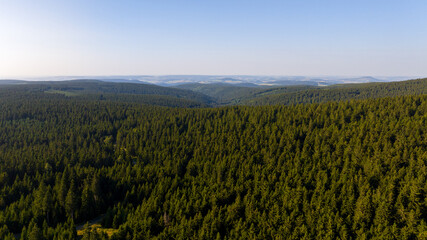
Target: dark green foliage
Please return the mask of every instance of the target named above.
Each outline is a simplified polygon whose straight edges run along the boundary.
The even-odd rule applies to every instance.
[[[306,103],[317,103],[335,101],[342,101],[354,99],[366,99],[411,95],[427,94],[427,78],[407,81],[397,82],[375,83],[354,84],[338,85],[334,85],[327,87],[314,87],[310,86],[302,87],[288,87],[274,88],[260,91],[249,98],[247,97],[238,103],[244,105],[290,105]]]
[[[325,87],[307,86],[266,87],[243,87],[226,84],[185,84],[177,87],[191,90],[197,92],[210,96],[215,99],[217,104],[222,105],[290,105],[312,103],[317,103],[333,101],[342,101],[354,99],[363,99],[387,97],[411,95],[427,94],[427,79],[417,79],[408,81],[396,82],[374,83],[335,85]]]
[[[249,99],[266,92],[271,90],[264,87],[247,87],[237,86],[229,84],[220,84],[222,83],[214,84],[206,84],[194,83],[192,84],[185,84],[177,86],[177,88],[186,89],[201,93],[209,96],[216,100],[217,104],[223,105],[238,104],[244,100]],[[294,86],[289,88],[295,88]]]
[[[212,98],[202,94],[187,90],[181,89],[162,87],[154,85],[130,83],[115,83],[92,80],[76,80],[72,81],[44,82],[25,82],[15,85],[0,85],[0,94],[3,99],[15,99],[17,95],[23,98],[33,99],[34,97],[39,98],[47,98],[51,99],[66,98],[72,98],[86,101],[88,100],[92,101],[94,100],[118,102],[136,103],[152,105],[175,107],[207,107],[213,102]]]
[[[38,93],[22,95],[2,92],[0,102],[0,239],[10,239],[13,234],[21,233],[21,239],[77,239],[76,225],[103,215],[102,227],[118,229],[110,239],[270,239],[274,238],[295,239],[413,239],[427,237],[427,168],[427,138],[426,134],[427,114],[427,96],[411,96],[290,106],[230,107],[207,109],[170,108],[91,99],[78,99],[52,94],[47,97]],[[87,227],[82,239],[107,239],[104,235]]]

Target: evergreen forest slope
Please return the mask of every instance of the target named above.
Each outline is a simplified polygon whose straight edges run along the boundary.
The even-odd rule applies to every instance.
[[[46,98],[45,94],[58,95],[85,100],[102,100],[118,102],[137,103],[160,106],[193,108],[198,107],[210,107],[244,105],[252,106],[275,105],[286,105],[305,104],[338,101],[347,101],[353,99],[365,99],[414,95],[427,94],[427,79],[417,79],[408,81],[335,85],[321,87],[308,85],[276,87],[269,87],[263,86],[255,87],[241,86],[229,84],[203,84],[197,83],[180,85],[173,88],[141,83],[132,83],[110,82],[91,80],[82,80],[47,82],[30,82],[11,80],[0,81],[0,94],[18,92],[19,97],[23,92],[33,95],[37,93],[40,97]]]
[[[37,92],[3,91],[0,96],[0,239],[13,239],[14,234],[21,233],[21,239],[77,239],[75,226],[102,215],[102,227],[115,230],[110,239],[320,239],[421,239],[427,237],[427,168],[427,95],[403,96],[285,106],[239,106],[197,109],[150,106],[135,102],[107,101],[101,99],[68,97],[62,94],[41,94]],[[422,91],[423,81],[417,80],[409,83],[406,88],[396,87],[406,94],[416,94]],[[385,94],[393,89],[374,85],[362,94],[367,97],[378,91]],[[107,239],[108,235],[87,231],[82,239]]]
[[[182,89],[163,87],[155,85],[138,83],[126,83],[106,82],[94,80],[73,80],[71,81],[35,82],[21,81],[17,84],[14,84],[9,81],[5,81],[3,85],[0,85],[0,97],[4,98],[9,96],[12,98],[28,95],[39,98],[57,98],[61,95],[70,98],[74,98],[84,100],[101,100],[119,102],[140,103],[150,105],[154,105],[174,107],[205,107],[209,106],[213,103],[213,99],[206,95],[188,90]],[[55,96],[47,96],[49,95],[57,95]]]
[[[427,94],[427,79],[415,79],[417,80],[412,80],[397,82],[373,83],[353,84],[335,85],[324,87],[311,87],[307,86],[298,88],[297,86],[275,88],[259,91],[250,98],[247,97],[240,102],[241,105],[288,105],[314,103],[337,101],[345,101],[353,99],[365,99],[412,95]]]
[[[287,105],[315,103],[334,101],[344,101],[352,99],[364,99],[412,95],[427,94],[427,79],[407,80],[409,81],[391,82],[365,83],[322,86],[300,85],[277,87],[268,86],[252,87],[244,87],[227,84],[185,84],[176,87],[190,90],[204,94],[209,96],[216,100],[217,105]]]
[[[177,88],[187,89],[192,91],[201,93],[209,96],[215,99],[217,105],[245,105],[252,104],[252,99],[256,99],[261,98],[265,96],[277,94],[281,94],[293,92],[304,91],[304,90],[316,88],[317,87],[309,86],[299,85],[283,87],[269,87],[263,86],[253,87],[239,86],[228,84],[204,84],[197,83],[193,84],[185,84],[177,86]],[[260,104],[278,104],[274,102],[269,102],[265,101]]]

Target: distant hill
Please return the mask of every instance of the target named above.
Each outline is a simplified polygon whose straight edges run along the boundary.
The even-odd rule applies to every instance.
[[[238,104],[241,98],[247,97],[252,95],[260,90],[259,88],[248,87],[242,86],[237,86],[229,84],[220,83],[216,84],[208,84],[193,83],[189,84],[185,84],[176,86],[176,87],[182,89],[186,89],[207,95],[215,99],[215,101],[219,104],[225,105],[230,104]]]
[[[196,83],[192,84],[185,84],[176,86],[177,88],[181,88],[186,89],[205,94],[215,99],[218,104],[223,105],[243,105],[250,104],[253,99],[262,98],[265,96],[276,94],[281,94],[285,93],[302,91],[314,88],[313,86],[298,86],[276,87],[267,86],[263,87],[243,87],[230,84],[205,84]]]
[[[1,79],[0,81],[0,85],[4,85],[19,84],[23,84],[27,82],[22,80],[6,79]]]
[[[154,105],[191,107],[198,106],[204,107],[209,106],[214,102],[212,98],[206,95],[188,90],[182,89],[163,87],[150,84],[134,83],[124,83],[106,82],[95,80],[74,80],[70,81],[53,81],[23,82],[19,85],[13,84],[5,84],[0,86],[0,94],[7,94],[11,92],[20,93],[26,92],[30,93],[63,95],[67,97],[92,98],[96,98],[104,100],[132,102],[136,102]]]
[[[371,83],[372,78],[367,77],[365,78],[358,78],[357,81],[365,81],[369,83],[338,84],[329,86],[322,86],[304,85],[296,86],[266,87],[241,87],[230,84],[201,84],[197,83],[193,84],[183,84],[176,87],[186,89],[207,95],[213,98],[218,105],[276,105],[274,104],[286,105],[306,103],[315,103],[331,101],[339,101],[355,99],[361,99],[376,98],[398,96],[427,94],[427,79],[421,79],[397,82],[383,82]],[[349,79],[348,81],[354,81]]]
[[[153,84],[161,86],[171,87],[184,84],[200,83],[205,84],[231,84],[237,86],[251,87],[264,86],[275,87],[297,85],[326,86],[335,84],[356,83],[379,82],[400,81],[408,79],[420,78],[418,77],[393,76],[395,77],[383,76],[374,77],[372,76],[356,76],[352,77],[346,76],[284,76],[254,75],[128,75],[106,76],[98,75],[100,76],[61,76],[39,77],[32,77],[19,80],[42,81],[63,81],[83,79],[90,79],[108,82],[139,83]]]
[[[97,80],[105,82],[123,83],[129,83],[144,84],[148,84],[152,85],[151,83],[138,80],[128,79],[95,79]]]
[[[363,99],[389,97],[399,96],[427,94],[427,78],[423,79],[419,79],[397,82],[373,83],[353,84],[343,84],[324,87],[317,87],[302,89],[295,91],[290,91],[286,88],[277,88],[271,89],[263,94],[257,94],[251,98],[247,98],[240,104],[247,105],[273,105],[278,104],[285,105],[307,103],[316,103],[332,101],[341,101],[355,99]]]
[[[196,83],[183,84],[173,87],[164,87],[151,84],[127,82],[132,80],[110,79],[109,81],[89,80],[55,81],[32,81],[6,80],[0,81],[0,94],[8,94],[12,92],[48,94],[60,95],[83,99],[93,99],[139,103],[153,105],[177,107],[207,107],[229,105],[285,105],[326,102],[331,101],[342,101],[354,99],[362,99],[427,94],[427,79],[421,79],[397,82],[381,82],[371,83],[374,79],[370,77],[362,77],[362,78],[342,80],[351,82],[356,81],[369,83],[347,84],[339,84],[327,86],[308,85],[286,86],[275,87],[271,86],[248,85],[244,83],[212,83],[208,84]]]

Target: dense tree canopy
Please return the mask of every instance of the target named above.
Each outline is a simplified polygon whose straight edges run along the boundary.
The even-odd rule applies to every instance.
[[[247,96],[240,101],[240,104],[251,105],[264,105],[281,104],[290,105],[297,104],[318,103],[332,101],[343,101],[355,99],[367,99],[388,97],[414,95],[427,94],[427,79],[417,79],[408,81],[394,82],[373,83],[355,84],[334,85],[326,87],[311,87],[313,86],[297,87],[293,86],[268,89],[260,91],[256,94],[249,97]]]
[[[20,233],[20,239],[77,239],[76,226],[102,215],[102,227],[116,229],[110,239],[142,239],[147,238],[170,239],[269,239],[281,236],[286,239],[414,239],[427,237],[427,186],[426,182],[427,146],[426,130],[427,118],[427,96],[410,96],[289,106],[231,107],[191,109],[151,106],[130,102],[68,97],[58,94],[5,92],[0,95],[0,239],[13,239],[14,234]],[[82,239],[107,239],[106,235],[86,228]]]

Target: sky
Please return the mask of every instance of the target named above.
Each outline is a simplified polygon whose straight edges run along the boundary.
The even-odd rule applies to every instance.
[[[356,1],[306,0],[278,1],[262,0],[258,1],[220,0],[213,1],[161,0],[134,1],[98,0],[0,0],[0,77],[29,76],[152,75],[186,74],[217,75],[290,75],[414,76],[427,76],[427,0],[360,0]]]

